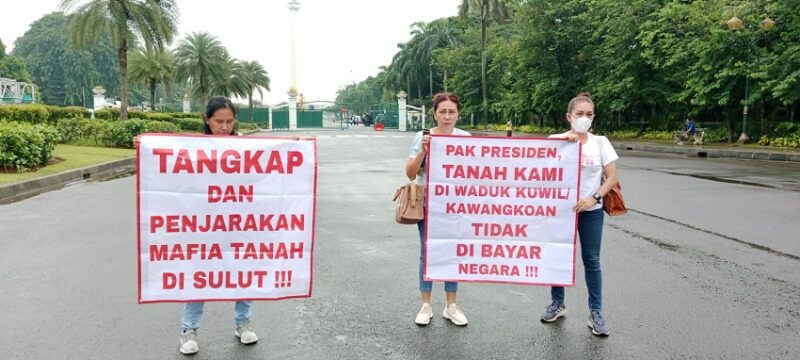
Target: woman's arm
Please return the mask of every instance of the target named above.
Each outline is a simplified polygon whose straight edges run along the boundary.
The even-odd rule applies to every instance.
[[[420,149],[417,153],[415,157],[411,158],[407,161],[406,168],[407,177],[411,180],[415,179],[420,170],[420,169],[428,151],[430,139],[430,135],[423,135],[421,140]]]
[[[603,171],[605,175],[605,179],[603,183],[597,192],[601,197],[606,195],[618,182],[616,170],[616,161],[612,161],[614,162],[609,163],[603,167]]]

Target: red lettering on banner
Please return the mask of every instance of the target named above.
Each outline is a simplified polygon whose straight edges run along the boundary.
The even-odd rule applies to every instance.
[[[217,165],[216,161],[217,155],[217,150],[210,150],[211,154],[210,158],[203,150],[197,150],[197,173],[204,173],[204,168],[208,169],[208,172],[213,174],[217,172]]]
[[[170,172],[175,174],[182,173],[192,174],[196,173],[216,173],[220,171],[227,174],[273,173],[284,174],[294,174],[294,169],[303,165],[303,153],[299,151],[287,151],[283,154],[280,150],[270,151],[266,161],[262,161],[261,157],[266,153],[262,150],[245,150],[241,153],[236,150],[224,150],[219,156],[217,150],[206,151],[201,149],[196,150],[194,154],[196,160],[193,159],[188,149],[179,149],[176,156],[173,149],[153,149],[153,154],[159,158],[159,173],[165,173]],[[170,165],[168,161],[173,161]]]
[[[248,288],[254,285],[254,280],[257,288],[263,288],[264,280],[268,273],[267,271],[259,270],[257,271],[237,271],[235,280],[230,271],[196,271],[193,277],[194,281],[193,286],[198,289],[207,288]]]
[[[186,244],[176,243],[170,249],[170,245],[164,244],[159,245],[153,244],[150,245],[150,262],[159,261],[190,260],[196,259],[203,260],[217,260],[222,259],[222,253],[219,244],[215,243],[210,244],[200,243],[190,243]]]
[[[187,232],[206,232],[254,231],[305,231],[305,219],[304,214],[248,214],[244,215],[238,214],[223,215],[178,215],[150,216],[150,233],[155,233],[162,228],[166,233]]]
[[[563,181],[564,169],[562,168],[532,168],[522,167],[514,169],[514,180],[531,181]]]
[[[181,272],[177,273],[165,272],[162,275],[162,288],[166,290],[178,288],[176,289],[184,289],[185,282],[184,281],[183,273]]]
[[[159,172],[161,173],[165,173],[167,164],[166,159],[167,155],[171,155],[174,153],[173,149],[164,149],[154,148],[153,151],[153,155],[158,156],[159,158]]]
[[[489,244],[483,244],[481,247],[481,257],[504,258],[531,259],[540,259],[541,248],[537,246],[499,245]]]
[[[511,204],[494,204],[472,203],[445,203],[445,214],[495,215],[516,216],[546,216],[544,217],[556,216],[556,206],[529,205]]]
[[[543,148],[527,147],[505,146],[482,146],[480,152],[482,157],[518,158],[558,158],[557,153],[557,148]]]
[[[529,224],[505,224],[483,223],[472,223],[472,228],[473,226],[475,236],[483,236],[496,237],[500,236],[509,237],[527,237],[526,229]]]
[[[466,145],[458,145],[448,144],[446,147],[446,155],[451,156],[469,156],[473,157],[477,155],[475,155],[475,150],[476,146]]]
[[[219,185],[208,185],[208,203],[229,202],[253,202],[253,197],[254,189],[253,185],[245,186],[240,185],[237,190],[233,185],[226,186],[224,190]]]
[[[178,157],[172,171],[174,173],[178,173],[182,171],[189,173],[194,173],[194,169],[187,149],[181,149],[178,153]]]
[[[461,165],[443,164],[442,167],[445,171],[445,177],[449,178],[464,179],[472,179],[505,180],[507,177],[507,167],[502,167],[480,166]]]
[[[510,187],[496,186],[487,186],[465,185],[455,185],[455,192],[456,196],[491,197],[510,197]]]
[[[552,199],[569,200],[570,191],[571,189],[567,188],[566,192],[561,188],[516,188],[516,198],[529,198]]]
[[[269,259],[299,259],[303,258],[304,243],[300,242],[293,242],[288,244],[284,243],[251,243],[233,242],[229,245],[234,249],[234,259],[239,260],[247,260],[256,259],[260,260]]]
[[[519,276],[519,268],[515,265],[479,264],[470,264],[458,263],[458,270],[459,274],[487,275],[506,276]]]

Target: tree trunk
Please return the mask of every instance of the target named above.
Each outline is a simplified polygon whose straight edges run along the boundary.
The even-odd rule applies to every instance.
[[[432,65],[429,65],[429,98],[432,99],[433,97],[433,84],[432,69]]]
[[[127,40],[122,38],[118,51],[118,56],[120,71],[120,99],[121,103],[120,110],[120,120],[127,120],[128,114],[127,110],[128,102],[128,86],[127,63]]]
[[[151,106],[151,110],[154,111],[156,110],[155,105],[155,97],[157,84],[157,80],[151,77],[150,82]]]
[[[252,101],[253,94],[252,90],[248,95],[248,104],[250,112],[249,117],[250,124],[251,123],[253,123],[254,118],[253,99]]]
[[[447,68],[445,68],[443,74],[443,86],[444,92],[448,92],[448,86],[447,81],[448,83],[448,73]]]
[[[488,107],[487,84],[486,67],[487,69],[486,48],[486,34],[488,18],[488,3],[484,0],[481,9],[481,46],[480,50],[481,58],[481,72],[482,94],[482,116],[486,124],[488,124]]]

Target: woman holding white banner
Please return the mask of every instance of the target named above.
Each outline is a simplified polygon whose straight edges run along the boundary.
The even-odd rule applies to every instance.
[[[591,127],[594,116],[594,103],[588,93],[581,93],[569,102],[566,118],[571,125],[571,130],[562,134],[551,135],[550,137],[566,138],[571,141],[582,141],[580,162],[581,170],[579,201],[573,207],[578,213],[578,231],[580,242],[582,259],[585,270],[585,278],[589,295],[588,305],[590,313],[588,325],[594,335],[608,336],[610,332],[602,316],[602,276],[600,264],[600,252],[604,214],[601,202],[603,198],[617,182],[616,163],[618,156],[607,138],[603,136],[596,136],[587,132]],[[566,313],[563,287],[551,287],[552,302],[541,316],[541,322],[553,322]]]
[[[419,179],[426,179],[426,170],[424,164],[429,147],[431,134],[444,135],[470,136],[470,133],[454,127],[459,117],[460,105],[458,97],[451,93],[439,93],[433,96],[433,111],[437,126],[429,130],[425,129],[417,133],[414,139],[406,166],[407,177],[414,180],[419,174]],[[420,242],[419,275],[419,283],[422,301],[422,305],[415,319],[415,323],[420,326],[427,326],[433,317],[433,312],[430,303],[432,288],[432,282],[423,280],[423,266],[425,247],[424,241],[425,233],[425,219],[418,223]],[[443,311],[443,316],[457,326],[465,326],[468,322],[466,317],[456,303],[458,282],[445,282],[446,306]],[[427,208],[425,212],[427,217]]]
[[[204,134],[209,135],[221,135],[225,136],[236,135],[235,127],[236,121],[235,116],[236,110],[231,100],[225,97],[214,97],[208,102],[204,116]],[[204,302],[187,302],[183,310],[181,327],[182,331],[180,352],[187,355],[195,354],[200,350],[196,338],[203,314]],[[252,301],[236,301],[234,308],[234,317],[236,328],[234,333],[239,339],[242,344],[249,345],[257,343],[258,339],[250,325],[250,319],[252,315],[251,307]]]

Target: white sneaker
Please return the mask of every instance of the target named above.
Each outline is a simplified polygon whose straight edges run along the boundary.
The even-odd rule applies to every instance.
[[[451,321],[455,325],[459,326],[463,326],[467,325],[468,321],[466,317],[460,309],[455,303],[453,303],[446,306],[443,312],[443,317]]]
[[[429,303],[424,303],[415,318],[415,323],[420,326],[425,326],[429,325],[433,316],[432,308]]]
[[[196,330],[185,330],[182,334],[180,342],[181,346],[180,348],[180,352],[185,355],[191,355],[196,354],[199,350],[198,344],[196,340]]]
[[[250,326],[250,322],[246,321],[237,327],[235,331],[235,336],[239,338],[242,344],[249,345],[257,343],[258,339],[257,335],[255,334],[253,330]]]

